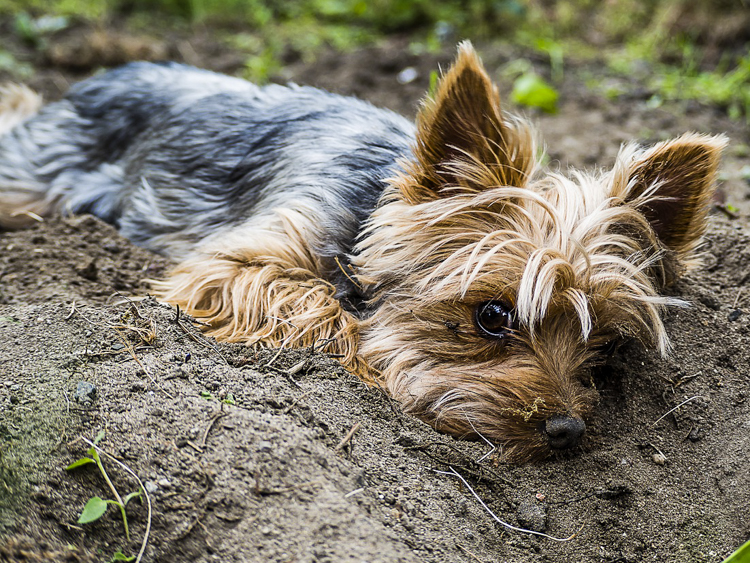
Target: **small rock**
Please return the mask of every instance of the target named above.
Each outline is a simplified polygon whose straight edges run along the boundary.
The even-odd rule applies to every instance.
[[[417,70],[413,67],[407,67],[397,74],[397,79],[400,84],[407,84],[412,82],[418,78],[419,74]]]
[[[662,453],[658,452],[660,453],[657,453],[653,454],[652,459],[654,463],[661,466],[665,465],[666,461],[666,456]]]
[[[160,488],[167,489],[171,488],[172,484],[167,478],[162,478],[157,481],[157,484]]]
[[[742,315],[743,311],[741,309],[737,309],[728,314],[728,320],[731,322],[735,321]]]
[[[147,492],[152,494],[156,492],[159,488],[157,484],[152,481],[147,481],[143,484]]]
[[[715,310],[719,310],[721,305],[720,301],[713,295],[709,293],[702,293],[698,296],[698,300],[703,304],[711,309]]]
[[[520,503],[516,511],[516,516],[520,527],[537,532],[542,532],[546,530],[547,524],[547,516],[544,506],[537,501],[524,501]]]
[[[398,445],[405,447],[413,446],[419,444],[419,437],[415,433],[405,432],[401,432],[397,437],[395,441]]]
[[[96,398],[97,390],[96,386],[88,382],[82,381],[78,382],[76,390],[73,397],[79,404],[86,406],[90,406]]]
[[[696,442],[700,440],[701,438],[701,432],[699,427],[696,427],[692,428],[688,435],[688,439],[692,442]]]
[[[272,451],[273,447],[272,443],[268,441],[260,441],[258,444],[258,451],[265,453]]]
[[[78,270],[78,274],[82,277],[90,281],[97,281],[98,277],[98,270],[95,259],[92,259],[86,266]]]

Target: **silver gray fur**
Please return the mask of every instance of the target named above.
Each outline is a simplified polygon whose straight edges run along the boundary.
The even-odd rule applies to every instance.
[[[123,234],[137,244],[178,259],[185,258],[206,238],[258,220],[280,206],[310,210],[321,230],[315,253],[324,258],[331,281],[341,283],[332,259],[348,255],[364,221],[374,209],[385,186],[384,180],[394,174],[397,158],[410,156],[415,129],[407,119],[354,98],[338,96],[309,87],[271,85],[259,87],[246,81],[178,64],[133,63],[76,84],[63,100],[50,104],[0,138],[0,189],[36,194],[64,212],[93,214],[117,226]]]

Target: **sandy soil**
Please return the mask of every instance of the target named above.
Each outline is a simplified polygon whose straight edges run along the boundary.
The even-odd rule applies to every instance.
[[[647,109],[645,94],[612,102],[584,89],[579,76],[593,69],[568,65],[559,113],[553,116],[532,115],[545,133],[553,167],[609,165],[621,141],[637,138],[650,142],[688,130],[727,132],[733,142],[723,165],[721,197],[741,210],[737,215],[713,214],[703,266],[680,281],[673,291],[693,306],[671,312],[666,320],[675,348],[668,359],[626,342],[596,374],[601,406],[580,449],[536,465],[510,466],[486,444],[456,441],[403,414],[380,390],[366,387],[332,360],[308,351],[261,351],[212,343],[173,309],[142,297],[148,292],[142,278],[159,276],[169,263],[126,242],[110,227],[91,217],[53,219],[24,232],[0,233],[0,539],[0,561],[108,561],[117,550],[135,556],[150,525],[144,561],[373,562],[718,562],[750,536],[750,476],[747,471],[750,444],[750,290],[750,188],[739,171],[748,164],[748,131],[713,108],[693,106]],[[291,64],[280,77],[358,95],[411,116],[429,81],[429,72],[452,55],[407,56],[404,41],[394,40],[383,46],[346,55],[328,53],[312,64]],[[127,542],[115,508],[94,524],[78,525],[77,517],[90,496],[113,497],[93,465],[67,472],[63,469],[86,452],[86,440],[105,430],[100,446],[136,473],[149,494],[150,506],[135,499],[127,507],[132,540]],[[72,70],[63,57],[72,39],[62,36],[57,58],[36,53],[31,83],[53,99],[67,82],[110,59],[94,54],[89,64]],[[209,38],[193,37],[160,42],[159,53],[225,71],[237,71],[241,61]],[[105,467],[122,497],[139,487],[134,478],[105,456]],[[501,66],[518,53],[505,47],[480,47],[490,71],[499,77]],[[479,500],[504,522],[572,540],[564,542],[511,531],[492,517]],[[402,86],[395,77],[407,66],[417,70],[417,80]]]

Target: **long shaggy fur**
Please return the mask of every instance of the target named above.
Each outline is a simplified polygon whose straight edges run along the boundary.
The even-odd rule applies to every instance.
[[[669,343],[661,318],[664,307],[684,303],[661,292],[685,268],[695,264],[724,138],[691,134],[645,149],[633,144],[623,147],[611,172],[562,175],[541,170],[535,130],[525,121],[502,112],[497,89],[467,42],[412,125],[403,118],[360,101],[302,87],[263,86],[180,65],[132,64],[75,85],[65,99],[39,109],[27,90],[7,89],[0,100],[0,226],[13,229],[50,212],[91,212],[117,225],[131,240],[179,261],[167,279],[153,282],[157,295],[199,319],[217,340],[269,346],[325,346],[362,378],[383,386],[408,410],[442,430],[461,436],[480,435],[501,445],[509,460],[531,460],[576,443],[598,398],[589,381],[589,368],[601,360],[601,347],[618,338],[635,337],[665,353]]]

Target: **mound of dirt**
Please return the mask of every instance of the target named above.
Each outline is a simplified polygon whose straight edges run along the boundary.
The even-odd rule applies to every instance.
[[[2,560],[108,561],[116,551],[135,556],[147,535],[144,562],[281,561],[323,562],[616,561],[718,562],[750,536],[750,475],[747,470],[750,447],[750,335],[747,286],[750,274],[747,186],[738,174],[748,157],[730,150],[724,166],[723,193],[740,211],[713,215],[703,266],[681,280],[673,292],[693,305],[669,312],[666,321],[674,350],[666,360],[626,342],[595,375],[602,401],[580,449],[536,465],[511,466],[489,444],[454,440],[403,414],[380,390],[367,387],[331,359],[310,350],[260,350],[214,343],[174,309],[147,298],[143,278],[160,276],[170,264],[122,239],[114,229],[90,217],[51,220],[26,231],[0,234],[0,529]],[[583,90],[574,78],[565,82],[561,115],[537,117],[547,131],[551,157],[565,164],[610,163],[620,141],[633,138],[657,139],[686,130],[728,131],[737,145],[748,142],[746,131],[709,111],[690,115],[646,108],[642,100],[630,100],[615,106]],[[319,76],[319,84],[335,66],[338,91],[354,91],[410,114],[436,59],[399,60],[387,49],[325,57],[313,67],[287,70],[291,77]],[[114,497],[100,471],[92,464],[68,472],[64,467],[83,456],[100,430],[103,465],[121,497],[139,489],[138,477],[148,495],[127,504],[130,542],[114,506],[94,524],[77,524],[78,515],[90,496]],[[416,69],[418,81],[402,87],[395,78],[407,65]],[[514,531],[498,521],[537,531],[569,542]],[[488,68],[497,69],[506,55],[487,53]],[[369,68],[376,77],[363,87],[360,68]]]

